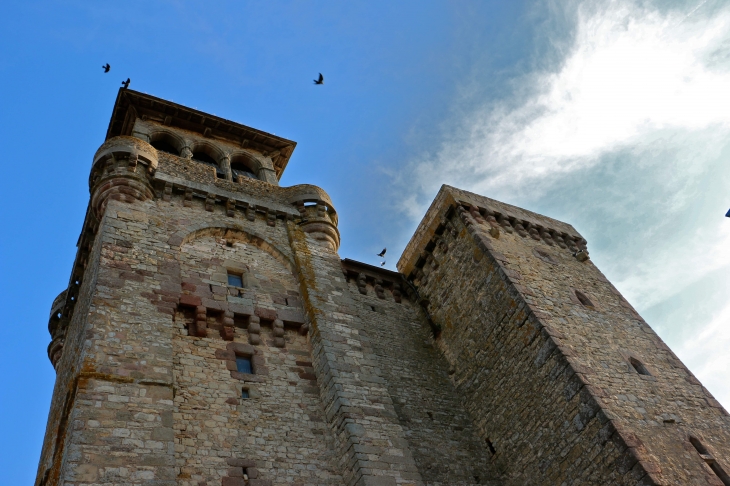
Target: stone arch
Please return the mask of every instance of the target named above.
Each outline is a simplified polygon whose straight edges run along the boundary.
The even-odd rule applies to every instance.
[[[168,144],[176,149],[177,153],[176,155],[180,156],[186,144],[185,140],[178,135],[171,131],[157,128],[151,131],[149,135],[149,142],[153,147],[158,142],[162,142]]]
[[[291,271],[292,275],[296,275],[295,267],[292,261],[279,249],[274,245],[270,243],[262,236],[254,232],[246,230],[239,226],[235,225],[219,226],[213,225],[199,224],[177,232],[168,239],[168,243],[172,246],[181,246],[194,240],[201,237],[210,236],[240,241],[250,244],[269,254],[275,259],[284,265]]]
[[[203,140],[199,140],[193,142],[189,147],[192,153],[195,154],[200,153],[208,155],[212,159],[213,159],[218,166],[221,167],[221,159],[226,157],[226,153],[213,143]],[[193,160],[195,157],[193,154]]]
[[[238,174],[246,176],[246,170],[254,175],[256,179],[262,179],[260,171],[263,167],[262,161],[257,157],[249,152],[244,150],[234,152],[230,156],[230,164],[233,175],[233,180],[236,181],[236,175]],[[243,172],[240,171],[243,167]]]

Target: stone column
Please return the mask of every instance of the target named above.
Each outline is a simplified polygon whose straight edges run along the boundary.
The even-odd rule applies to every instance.
[[[225,154],[218,162],[220,168],[225,174],[227,180],[231,181],[233,180],[231,167],[230,164],[230,154]]]

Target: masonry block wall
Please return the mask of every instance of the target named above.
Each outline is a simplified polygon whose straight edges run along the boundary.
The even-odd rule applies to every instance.
[[[445,186],[407,247],[397,273],[339,257],[338,215],[327,193],[313,185],[279,187],[278,183],[296,143],[144,94],[121,89],[105,141],[94,156],[89,180],[90,201],[68,287],[51,304],[48,356],[58,374],[35,485],[347,486],[574,484],[728,484],[728,415],[590,262],[584,240],[570,225]]]
[[[730,453],[730,421],[727,414],[590,261],[583,239],[570,225],[444,185],[399,263],[399,269],[411,277],[439,330],[436,343],[453,369],[453,380],[482,439],[488,442],[496,468],[505,473],[507,484],[726,484]],[[706,450],[704,457],[693,442]]]

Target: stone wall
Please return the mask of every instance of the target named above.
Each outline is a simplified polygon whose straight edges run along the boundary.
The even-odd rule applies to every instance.
[[[284,169],[294,143],[180,107],[155,113],[159,101],[142,94],[136,109],[121,94],[109,129],[115,131],[95,155],[90,178],[91,199],[69,285],[52,304],[50,358],[58,373],[36,485],[347,486],[579,484],[730,484],[730,420],[727,414],[590,261],[585,240],[568,224],[453,188],[443,187],[397,265],[402,274],[339,258],[338,216],[327,194],[319,187],[304,185],[285,188],[256,179],[237,182],[216,177],[214,168],[187,158],[159,152],[142,139],[161,131],[178,132],[180,143],[213,147],[223,163],[238,152],[255,155],[272,177]],[[250,359],[252,373],[238,371],[238,359]],[[228,274],[241,277],[241,285],[229,283]]]
[[[300,334],[304,322],[285,224],[281,220],[300,215],[295,204],[282,205],[282,201],[306,199],[321,200],[322,190],[303,187],[294,192],[270,186],[264,189],[223,181],[249,201],[244,207],[225,205],[225,199],[187,198],[185,191],[164,192],[164,178],[180,176],[164,156],[153,181],[162,181],[155,200],[103,201],[103,216],[95,230],[94,248],[88,257],[81,289],[58,367],[59,373],[37,484],[198,484],[242,484],[246,472],[251,484],[339,484],[327,437],[306,334]],[[255,350],[258,374],[243,378],[230,372],[233,343]],[[225,271],[229,267],[244,273],[247,288],[228,293]],[[233,258],[220,260],[205,252],[214,247]],[[202,327],[195,319],[201,306],[210,324]],[[248,386],[252,398],[241,404],[241,387]],[[187,317],[194,321],[196,336],[189,336]],[[279,198],[265,198],[269,187],[279,191]],[[254,334],[252,319],[263,329]],[[206,336],[197,335],[206,327]]]
[[[178,484],[196,486],[203,482],[228,486],[243,484],[243,472],[250,478],[249,484],[285,484],[310,485],[341,484],[341,480],[335,472],[315,376],[313,372],[309,343],[296,327],[288,326],[282,330],[284,345],[277,345],[273,320],[250,318],[257,315],[272,317],[286,314],[285,310],[301,313],[298,284],[291,270],[266,252],[250,244],[229,239],[204,236],[185,243],[181,249],[182,284],[196,293],[195,287],[203,287],[204,291],[197,294],[210,297],[220,296],[237,305],[256,309],[256,313],[233,314],[234,325],[230,336],[224,332],[224,313],[208,313],[207,337],[193,336],[189,331],[194,325],[194,314],[181,307],[176,316],[177,335],[174,340],[175,404],[176,465],[179,469]],[[235,350],[252,357],[255,374],[236,373]],[[240,289],[226,285],[226,270],[242,271],[245,288]],[[244,387],[250,397],[241,398]],[[257,336],[256,345],[251,345],[252,336]]]
[[[579,236],[543,217],[538,222],[525,213],[514,215],[506,204],[496,207],[491,200],[444,187],[420,229],[420,241],[413,240],[398,266],[412,277],[441,331],[438,344],[455,370],[452,377],[482,437],[492,445],[495,465],[510,476],[510,484],[608,484],[723,484],[688,439],[695,436],[719,463],[728,455],[728,416],[591,262],[586,251],[576,247]]]
[[[359,332],[364,337],[363,352],[372,353],[382,374],[400,426],[424,484],[433,485],[501,484],[500,475],[490,462],[490,454],[486,445],[477,435],[456,390],[449,379],[449,365],[434,345],[433,336],[422,311],[416,303],[404,298],[397,303],[390,288],[383,288],[382,281],[366,279],[366,286],[358,285],[357,278],[349,278],[349,298],[345,301],[362,317],[363,325]]]

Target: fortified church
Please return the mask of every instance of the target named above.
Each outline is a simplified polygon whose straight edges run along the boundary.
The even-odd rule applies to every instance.
[[[296,142],[129,89],[118,92],[105,140],[91,160],[90,199],[68,286],[51,304],[48,354],[57,376],[35,485],[268,486],[529,485],[730,485],[730,416],[591,262],[584,239],[571,225],[478,195],[443,185],[392,272],[339,256],[338,212],[325,191],[313,185],[278,186]]]

